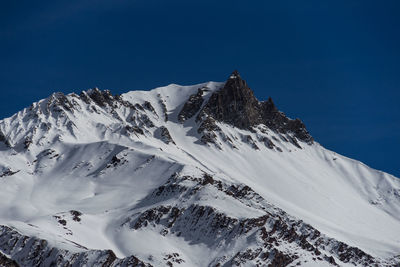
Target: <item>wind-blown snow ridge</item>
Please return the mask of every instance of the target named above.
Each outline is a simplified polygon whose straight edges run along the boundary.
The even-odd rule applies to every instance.
[[[8,118],[0,121],[0,232],[0,265],[45,266],[69,264],[77,266],[233,266],[293,266],[297,264],[309,266],[349,265],[370,266],[394,266],[400,264],[400,184],[399,179],[327,150],[314,141],[301,121],[288,118],[278,110],[272,100],[259,102],[238,72],[234,72],[225,83],[210,82],[191,86],[170,85],[147,91],[132,91],[118,96],[96,88],[77,94],[55,93]]]

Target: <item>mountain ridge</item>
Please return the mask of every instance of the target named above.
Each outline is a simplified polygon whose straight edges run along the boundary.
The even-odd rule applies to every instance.
[[[0,122],[0,201],[0,225],[4,225],[0,237],[0,252],[22,265],[76,264],[122,266],[150,264],[154,266],[263,266],[310,265],[321,266],[374,265],[394,266],[399,263],[400,240],[396,237],[400,227],[400,184],[397,178],[325,149],[314,141],[300,120],[291,120],[278,110],[271,99],[260,103],[236,70],[225,83],[210,82],[192,86],[171,85],[148,91],[135,91],[113,96],[110,91],[91,90],[66,95],[57,93]],[[10,243],[10,235],[14,237],[15,243]],[[47,248],[40,246],[45,240]]]

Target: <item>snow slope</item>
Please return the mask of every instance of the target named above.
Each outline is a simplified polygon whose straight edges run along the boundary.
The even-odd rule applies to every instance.
[[[204,141],[205,131],[199,129],[204,118],[196,117],[212,95],[224,87],[225,83],[209,82],[191,86],[170,85],[147,91],[132,91],[120,96],[113,96],[107,91],[92,89],[77,95],[56,93],[0,122],[0,226],[0,252],[24,266],[66,262],[91,265],[103,264],[110,265],[198,266],[235,265],[251,266],[271,264],[277,266],[302,264],[307,266],[352,265],[393,265],[400,264],[400,179],[328,150],[315,142],[310,144],[297,139],[292,133],[282,133],[261,124],[248,131],[216,120],[211,142]],[[187,102],[194,103],[200,96],[199,109],[194,109],[196,115],[179,119]],[[33,245],[46,239],[46,248]],[[55,247],[58,253],[43,253]]]

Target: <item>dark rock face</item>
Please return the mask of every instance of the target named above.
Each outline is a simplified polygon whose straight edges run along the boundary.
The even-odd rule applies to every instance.
[[[74,210],[70,210],[71,215],[73,216],[73,220],[78,222],[81,221],[80,215],[81,217],[82,213],[81,212]]]
[[[0,266],[7,267],[18,267],[19,265],[13,260],[8,258],[3,254],[0,252]]]
[[[62,112],[62,108],[63,109],[67,111],[73,112],[73,105],[63,93],[59,92],[52,94],[47,104],[47,110],[49,113],[51,109],[52,110],[56,112]]]
[[[167,122],[168,120],[167,108],[163,99],[162,99],[160,94],[158,94],[158,97],[160,97],[159,103],[161,106],[164,117],[164,121]]]
[[[252,126],[261,122],[259,102],[255,97],[252,91],[244,80],[243,81],[236,70],[230,77],[223,88],[213,94],[199,115],[201,116],[205,113],[212,116],[215,120],[222,121],[242,129],[247,129]]]
[[[161,126],[159,130],[160,130],[160,138],[163,142],[167,144],[171,143],[175,144],[175,143],[170,134],[168,129],[164,126]]]
[[[285,114],[279,111],[273,102],[271,98],[266,101],[259,103],[261,107],[263,124],[264,124],[271,129],[275,130],[280,133],[286,133],[290,132],[294,134],[295,137],[302,141],[306,142],[310,144],[313,143],[313,139],[307,130],[305,126],[301,120],[297,118],[293,120],[285,116]]]
[[[182,109],[178,115],[178,120],[182,123],[188,119],[192,118],[200,109],[204,101],[203,96],[202,98],[203,93],[203,89],[199,88],[197,93],[190,96],[188,100],[184,105]]]
[[[11,176],[19,172],[21,170],[13,171],[9,168],[8,168],[6,169],[1,173],[0,174],[0,178],[3,177],[7,176]]]
[[[0,250],[4,253],[10,255],[11,259],[9,259],[0,252],[0,266],[5,266],[10,267],[19,266],[134,266],[149,267],[153,265],[142,261],[133,255],[122,259],[117,258],[113,251],[109,250],[88,250],[87,248],[81,247],[84,251],[80,252],[72,252],[64,249],[60,249],[52,246],[45,240],[34,237],[25,236],[18,232],[14,229],[7,226],[0,225]]]
[[[156,112],[154,108],[151,104],[150,102],[146,101],[145,101],[143,105],[143,107],[147,110],[152,112],[156,114]]]
[[[197,122],[210,116],[216,120],[221,121],[236,127],[243,129],[252,130],[252,127],[261,124],[265,125],[276,132],[285,134],[292,133],[294,137],[312,145],[313,139],[306,129],[304,124],[298,119],[293,120],[286,117],[284,113],[280,112],[270,97],[267,101],[259,102],[255,97],[252,90],[248,87],[247,83],[242,79],[236,70],[231,75],[222,89],[214,93],[197,117]]]
[[[201,123],[197,131],[198,131],[199,134],[202,134],[201,139],[202,142],[205,143],[215,143],[215,140],[216,136],[215,131],[221,131],[221,129],[215,124],[215,120],[211,117],[206,117]]]
[[[83,91],[80,95],[81,99],[85,101],[86,103],[90,103],[91,100],[97,104],[98,106],[103,107],[107,105],[107,104],[110,106],[114,106],[114,98],[111,94],[109,90],[105,90],[101,91],[97,88],[84,92]]]
[[[120,95],[115,95],[113,96],[109,90],[99,90],[98,88],[94,88],[87,91],[82,91],[79,95],[73,94],[70,95],[75,98],[79,98],[87,104],[93,103],[99,107],[104,108],[106,107],[117,108],[119,104],[134,109],[136,108],[129,102],[123,100]],[[67,111],[73,113],[74,111],[74,105],[78,105],[74,100],[70,100],[62,93],[58,92],[51,95],[48,99],[47,108],[46,106],[47,112],[62,112]],[[149,108],[152,108],[150,103],[147,102]],[[95,110],[97,108],[93,107]]]
[[[256,144],[250,135],[244,135],[246,136],[242,136],[242,140],[243,142],[248,144],[253,148],[257,150],[259,150],[258,146]]]
[[[24,148],[26,149],[30,148],[29,147],[32,143],[32,138],[30,137],[26,137],[24,141]]]
[[[134,133],[141,134],[143,135],[144,133],[142,129],[136,126],[133,127],[128,125],[124,127],[126,128],[125,129],[129,132]]]
[[[267,148],[272,149],[276,146],[275,145],[268,137],[263,137],[259,140],[262,141]]]
[[[6,137],[0,129],[0,142],[2,142],[8,147],[10,147],[10,144]]]

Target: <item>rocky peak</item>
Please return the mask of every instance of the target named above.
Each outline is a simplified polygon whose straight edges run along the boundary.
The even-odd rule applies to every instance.
[[[226,82],[223,88],[213,94],[199,116],[203,116],[205,112],[215,118],[214,119],[225,122],[239,128],[248,128],[256,124],[260,119],[259,104],[252,91],[248,86],[245,80],[243,80],[238,72],[234,71]]]
[[[65,95],[61,92],[55,92],[57,93],[53,93],[48,99],[47,104],[47,110],[49,113],[51,108],[52,109],[59,112],[63,110],[59,108],[63,108],[64,110],[73,112],[73,106],[72,104]]]
[[[200,121],[207,117],[211,117],[216,120],[223,122],[242,129],[252,130],[252,127],[261,124],[265,125],[274,131],[284,134],[291,133],[300,140],[308,143],[312,143],[313,139],[306,129],[303,123],[298,119],[292,120],[285,116],[285,114],[279,111],[273,102],[271,97],[266,101],[261,102],[256,99],[253,92],[237,71],[235,70],[229,77],[223,88],[213,94],[198,115],[197,121]]]
[[[98,105],[98,106],[103,107],[107,105],[113,106],[114,98],[109,90],[104,90],[100,91],[98,88],[94,88],[89,90],[85,92],[86,91],[81,92],[80,96],[86,103],[90,103],[91,100]]]

